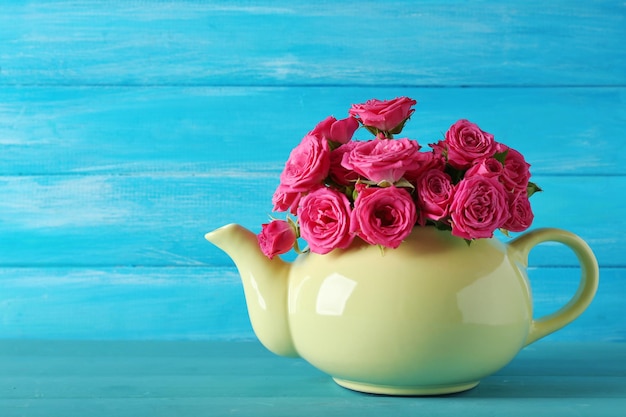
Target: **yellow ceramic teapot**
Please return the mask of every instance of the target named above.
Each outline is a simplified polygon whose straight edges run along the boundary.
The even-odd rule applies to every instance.
[[[572,321],[584,311],[595,295],[599,275],[597,261],[587,244],[579,237],[563,230],[548,228],[528,232],[506,244],[494,238],[474,240],[469,246],[464,240],[432,227],[416,227],[398,249],[384,249],[356,240],[347,250],[336,249],[325,255],[310,253],[301,255],[291,264],[276,257],[271,261],[260,252],[255,234],[233,223],[207,234],[206,238],[227,253],[234,261],[242,278],[250,319],[257,337],[271,352],[286,356],[299,356],[331,376],[341,386],[364,392],[394,395],[430,395],[456,392],[472,388],[483,378],[502,368],[525,346],[559,329]],[[535,245],[546,241],[559,242],[569,247],[577,256],[581,266],[580,285],[572,300],[554,314],[534,320],[531,293],[526,273],[529,252]]]

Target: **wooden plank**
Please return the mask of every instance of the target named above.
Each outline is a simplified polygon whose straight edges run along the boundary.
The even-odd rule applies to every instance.
[[[75,268],[0,268],[0,340],[9,339],[162,340],[226,340],[255,338],[249,322],[239,275],[233,266],[221,268],[212,267],[126,268],[81,267]],[[606,268],[601,271],[599,290],[591,306],[573,323],[545,338],[549,341],[585,341],[626,342],[626,333],[621,318],[623,314],[623,281],[626,276],[626,268]],[[566,304],[577,290],[579,272],[571,268],[529,268],[529,274],[534,302],[534,316],[538,318],[551,313]]]
[[[79,377],[86,373],[101,377],[163,376],[179,376],[183,374],[196,377],[209,374],[216,377],[225,375],[258,376],[271,373],[275,376],[287,377],[294,372],[310,372],[312,367],[299,359],[280,357],[268,351],[256,340],[223,341],[217,340],[204,341],[114,340],[49,340],[3,339],[0,343],[0,378],[15,375],[23,378],[34,377],[54,377],[62,374]],[[545,339],[521,350],[511,363],[493,375],[563,377],[626,377],[626,344],[594,341],[549,341]],[[585,362],[583,366],[576,366],[582,352],[592,353],[602,351],[606,354],[605,360],[594,363]],[[81,364],[68,369],[66,361],[72,358]],[[220,361],[219,358],[236,358],[238,366],[234,367],[228,360]],[[111,366],[120,360],[129,360],[126,366]],[[40,366],[39,362],[45,362],[47,366]]]
[[[300,373],[291,373],[271,371],[266,375],[249,376],[233,372],[216,374],[210,371],[201,375],[166,375],[146,376],[142,375],[147,364],[143,364],[137,375],[119,374],[108,376],[93,376],[83,373],[77,376],[71,375],[43,375],[37,377],[45,383],[32,387],[33,376],[24,377],[14,376],[0,378],[0,389],[11,393],[2,400],[12,400],[35,399],[38,395],[57,400],[69,399],[76,401],[95,398],[130,399],[145,399],[178,398],[182,399],[201,398],[209,404],[214,401],[223,406],[227,405],[226,399],[232,401],[237,397],[244,397],[260,390],[279,393],[276,397],[268,396],[267,402],[280,398],[290,402],[302,398],[312,400],[322,400],[332,392],[336,390],[330,378],[312,371],[313,376],[305,380]],[[587,385],[594,384],[597,390],[595,396],[602,398],[618,398],[624,385],[624,374],[616,377],[601,376],[576,377],[550,376],[506,376],[507,380],[503,381],[499,378],[486,379],[473,396],[468,393],[464,398],[474,398],[482,393],[497,398],[525,385],[531,385],[525,388],[522,395],[534,398],[569,398],[573,390],[579,392]],[[111,366],[126,367],[131,360],[118,360]],[[303,381],[311,384],[306,394],[302,392]],[[568,385],[559,387],[559,383],[565,379]],[[12,393],[9,387],[15,388]],[[152,366],[159,366],[158,362]]]
[[[420,142],[424,147],[440,139],[449,126],[460,118],[468,118],[495,135],[497,139],[521,151],[532,165],[533,173],[563,175],[626,175],[626,158],[619,140],[626,128],[626,88],[535,88],[445,89],[361,87],[338,88],[277,88],[91,87],[3,87],[0,92],[0,175],[39,175],[65,173],[115,174],[144,173],[218,173],[235,169],[276,172],[281,169],[290,151],[315,124],[331,114],[343,118],[352,103],[358,103],[374,97],[385,99],[406,95],[418,100],[415,113],[403,134]],[[365,130],[357,132],[357,139],[370,139]]]
[[[241,169],[224,175],[138,175],[126,176],[106,175],[70,176],[0,177],[0,248],[0,266],[115,266],[126,265],[149,266],[170,266],[229,265],[231,260],[203,239],[205,233],[228,223],[237,222],[256,232],[272,212],[271,197],[278,181],[277,176]],[[570,230],[585,239],[595,251],[602,266],[625,266],[621,248],[622,232],[626,228],[623,203],[619,198],[606,198],[626,188],[626,177],[576,176],[538,176],[534,179],[546,190],[532,199],[536,219],[532,227],[556,227]],[[534,264],[545,266],[576,266],[577,262],[572,254],[561,245],[543,245],[531,254]]]
[[[201,85],[332,85],[336,84],[393,85],[624,85],[626,58],[621,44],[626,35],[624,20],[626,6],[620,1],[587,2],[551,1],[510,1],[486,4],[460,1],[432,2],[393,1],[319,2],[284,0],[277,2],[241,2],[159,1],[149,7],[139,1],[4,2],[0,8],[1,82],[5,85],[46,84]]]
[[[590,398],[586,396],[575,398],[533,398],[523,397],[507,400],[487,398],[468,401],[455,397],[448,399],[438,398],[408,399],[396,398],[390,399],[365,396],[354,393],[350,400],[338,399],[298,397],[247,397],[235,396],[224,398],[182,398],[146,399],[142,398],[68,399],[57,400],[53,399],[0,400],[0,406],[7,417],[27,416],[32,417],[48,417],[51,410],[68,417],[90,415],[95,417],[115,415],[122,417],[168,417],[174,414],[193,415],[212,415],[292,417],[295,409],[301,417],[325,415],[336,416],[377,417],[387,413],[402,414],[428,412],[428,416],[443,417],[459,414],[469,417],[502,414],[513,417],[548,414],[552,416],[596,417],[600,412],[603,417],[623,417],[624,400],[617,398]],[[596,380],[582,382],[574,387],[579,392],[584,392],[584,386],[594,386]],[[517,386],[532,386],[533,380],[516,383]],[[553,382],[550,387],[558,384]]]
[[[622,416],[626,383],[625,344],[573,343],[543,343],[532,349],[525,349],[504,369],[484,379],[477,388],[460,394],[430,398],[400,398],[364,395],[341,388],[333,383],[330,378],[300,360],[279,358],[267,353],[256,343],[180,342],[75,342],[2,341],[0,345],[0,405],[5,416],[30,415],[28,416],[73,415],[163,416],[178,413],[190,414],[291,416],[296,407],[299,415],[340,415],[371,416],[391,413],[398,415],[421,413],[437,416],[460,414],[474,416],[506,413],[513,416],[536,414],[590,416]]]
[[[239,276],[233,268],[206,268],[198,267],[176,268],[111,268],[81,267],[77,268],[21,268],[0,270],[0,320],[3,324],[0,330],[0,338],[93,339],[236,339],[253,337],[247,313]]]

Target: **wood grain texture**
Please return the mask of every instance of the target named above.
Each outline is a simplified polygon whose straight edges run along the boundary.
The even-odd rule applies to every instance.
[[[523,153],[531,163],[534,178],[546,191],[534,197],[535,227],[549,226],[569,229],[589,241],[601,264],[601,289],[591,308],[573,325],[550,337],[554,340],[626,341],[622,302],[626,272],[622,251],[624,224],[626,101],[626,4],[618,1],[572,2],[567,1],[439,2],[394,0],[386,2],[226,1],[37,1],[5,1],[0,6],[0,339],[209,339],[252,338],[241,290],[229,259],[201,238],[206,231],[234,221],[257,231],[271,209],[270,199],[287,155],[304,134],[327,115],[344,116],[351,104],[373,98],[413,97],[420,102],[404,133],[424,145],[438,140],[453,121],[467,117]],[[573,293],[578,272],[573,255],[558,245],[543,245],[530,254],[537,313],[551,311]]]
[[[533,174],[570,175],[575,174],[611,176],[626,175],[625,144],[620,138],[626,130],[626,87],[585,88],[458,88],[436,89],[400,87],[228,87],[62,87],[2,87],[0,91],[0,175],[57,174],[113,174],[143,173],[148,175],[173,172],[178,174],[227,173],[229,169],[280,170],[290,151],[315,124],[329,115],[345,117],[351,104],[375,97],[386,99],[406,94],[418,101],[415,112],[402,134],[417,140],[424,146],[439,140],[450,125],[460,118],[472,120],[504,142],[522,152],[531,163]],[[368,132],[361,130],[356,133],[358,138],[369,139]]]
[[[623,43],[626,36],[625,5],[618,1],[585,2],[551,1],[463,2],[364,1],[352,2],[287,0],[254,2],[225,1],[158,1],[148,7],[144,1],[116,1],[4,2],[1,10],[0,29],[3,84],[194,85],[344,85],[348,84],[453,86],[466,85],[625,85]]]
[[[49,416],[51,410],[66,416],[134,416],[208,415],[303,416],[336,415],[351,416],[410,415],[449,416],[453,415],[474,416],[497,415],[518,416],[545,415],[622,417],[623,394],[626,387],[626,350],[622,344],[574,343],[541,343],[525,349],[507,366],[495,374],[486,378],[473,390],[449,396],[414,398],[398,398],[360,394],[337,386],[331,379],[301,360],[275,357],[257,343],[207,342],[80,342],[0,341],[0,406],[4,416]]]
[[[60,176],[25,176],[0,178],[0,184],[6,197],[0,204],[5,220],[1,221],[0,236],[4,246],[0,259],[0,266],[175,266],[226,266],[232,263],[222,252],[204,240],[203,234],[230,222],[237,222],[257,232],[272,212],[271,196],[277,184],[278,175],[258,175],[252,170],[242,170],[232,176],[218,175]],[[532,198],[536,219],[533,227],[557,227],[570,230],[584,238],[596,252],[602,265],[608,267],[624,267],[620,243],[625,225],[623,217],[615,218],[615,213],[624,213],[620,200],[607,200],[606,196],[617,190],[626,188],[626,177],[564,176],[536,176],[536,180],[546,191]],[[561,245],[545,244],[533,251],[530,259],[536,266],[578,266],[574,256]],[[593,223],[585,221],[581,213],[596,213]],[[585,190],[583,199],[579,190]],[[496,235],[506,241],[502,234]]]

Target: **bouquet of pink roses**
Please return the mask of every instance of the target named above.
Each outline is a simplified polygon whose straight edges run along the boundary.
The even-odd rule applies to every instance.
[[[324,254],[338,248],[346,248],[357,238],[373,245],[396,249],[415,227],[435,227],[451,231],[452,235],[468,240],[492,237],[495,230],[520,232],[527,229],[534,218],[528,198],[540,188],[530,181],[529,165],[518,151],[494,140],[494,136],[467,120],[459,120],[450,127],[442,140],[430,145],[430,151],[420,151],[421,147],[415,139],[393,137],[400,133],[414,111],[415,100],[405,97],[383,101],[374,99],[351,107],[348,118],[338,120],[331,116],[320,122],[292,151],[280,176],[280,183],[273,196],[274,211],[291,213],[295,220],[288,216],[286,220],[274,219],[263,225],[258,240],[263,253],[270,258],[293,249],[299,252],[298,238],[305,240],[312,252]],[[375,137],[366,141],[352,140],[354,133],[361,125]]]

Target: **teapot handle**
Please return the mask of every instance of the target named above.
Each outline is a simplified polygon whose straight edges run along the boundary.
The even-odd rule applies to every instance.
[[[532,320],[529,333],[525,341],[524,346],[528,345],[543,337],[558,330],[576,319],[590,304],[597,290],[599,277],[599,270],[596,258],[587,243],[580,237],[570,232],[555,228],[541,228],[526,233],[513,240],[510,244],[521,256],[525,265],[527,265],[529,252],[537,245],[543,242],[557,242],[563,244],[571,249],[577,257],[581,267],[581,273],[580,282],[576,293],[567,304],[555,312],[541,318]]]

